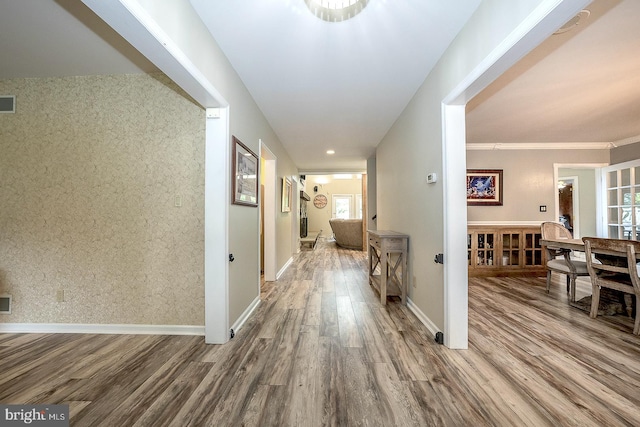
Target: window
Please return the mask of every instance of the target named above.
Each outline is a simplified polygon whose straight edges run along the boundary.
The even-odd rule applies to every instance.
[[[334,194],[332,197],[332,218],[338,218],[347,219],[354,218],[353,213],[354,213],[353,204],[353,195],[348,194]]]
[[[358,219],[362,219],[362,194],[357,194],[356,197],[356,218]]]
[[[640,162],[636,161],[604,168],[603,169],[603,180],[606,187],[606,229],[607,237],[617,239],[621,239],[640,240]]]

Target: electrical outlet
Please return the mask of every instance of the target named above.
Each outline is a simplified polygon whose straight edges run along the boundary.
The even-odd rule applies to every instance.
[[[58,289],[56,292],[56,301],[59,302],[64,302],[65,300],[64,289]]]

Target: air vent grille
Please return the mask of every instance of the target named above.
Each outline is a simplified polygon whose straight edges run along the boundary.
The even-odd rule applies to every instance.
[[[0,113],[15,113],[15,96],[12,96],[0,95]]]
[[[12,299],[11,295],[0,295],[0,314],[11,314],[11,305]]]

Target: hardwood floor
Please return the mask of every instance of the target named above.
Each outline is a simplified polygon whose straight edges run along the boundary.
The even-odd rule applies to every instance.
[[[631,334],[632,322],[623,316],[592,318],[567,304],[567,296],[560,277],[547,296],[544,278],[495,278],[470,280],[469,351],[452,351],[437,344],[417,318],[394,298],[384,308],[368,284],[365,253],[335,248],[333,243],[321,242],[315,251],[301,251],[279,282],[264,284],[260,307],[234,339],[224,346],[204,345],[202,337],[170,336],[51,334],[0,334],[0,403],[69,403],[72,426],[361,426],[560,426],[640,426],[640,338]],[[589,291],[584,283],[578,287],[579,292]]]

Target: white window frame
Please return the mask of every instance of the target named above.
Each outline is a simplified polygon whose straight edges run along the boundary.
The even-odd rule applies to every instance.
[[[349,218],[354,218],[354,199],[353,194],[333,194],[332,197],[332,218],[336,218],[336,200],[339,199],[349,199]]]
[[[611,238],[639,240],[638,237],[640,233],[640,215],[636,215],[636,210],[640,210],[640,198],[636,201],[635,193],[640,194],[640,160],[632,161],[601,168],[602,202],[601,200],[602,212],[602,224],[601,231],[603,236]],[[622,220],[622,211],[627,208],[631,210],[631,221],[626,227]],[[610,185],[608,178],[611,173],[615,173],[616,179],[615,185]],[[629,178],[628,183],[622,181],[623,173],[628,170]],[[624,204],[624,194],[631,194],[629,204]],[[611,213],[616,212],[616,219],[611,219]]]

